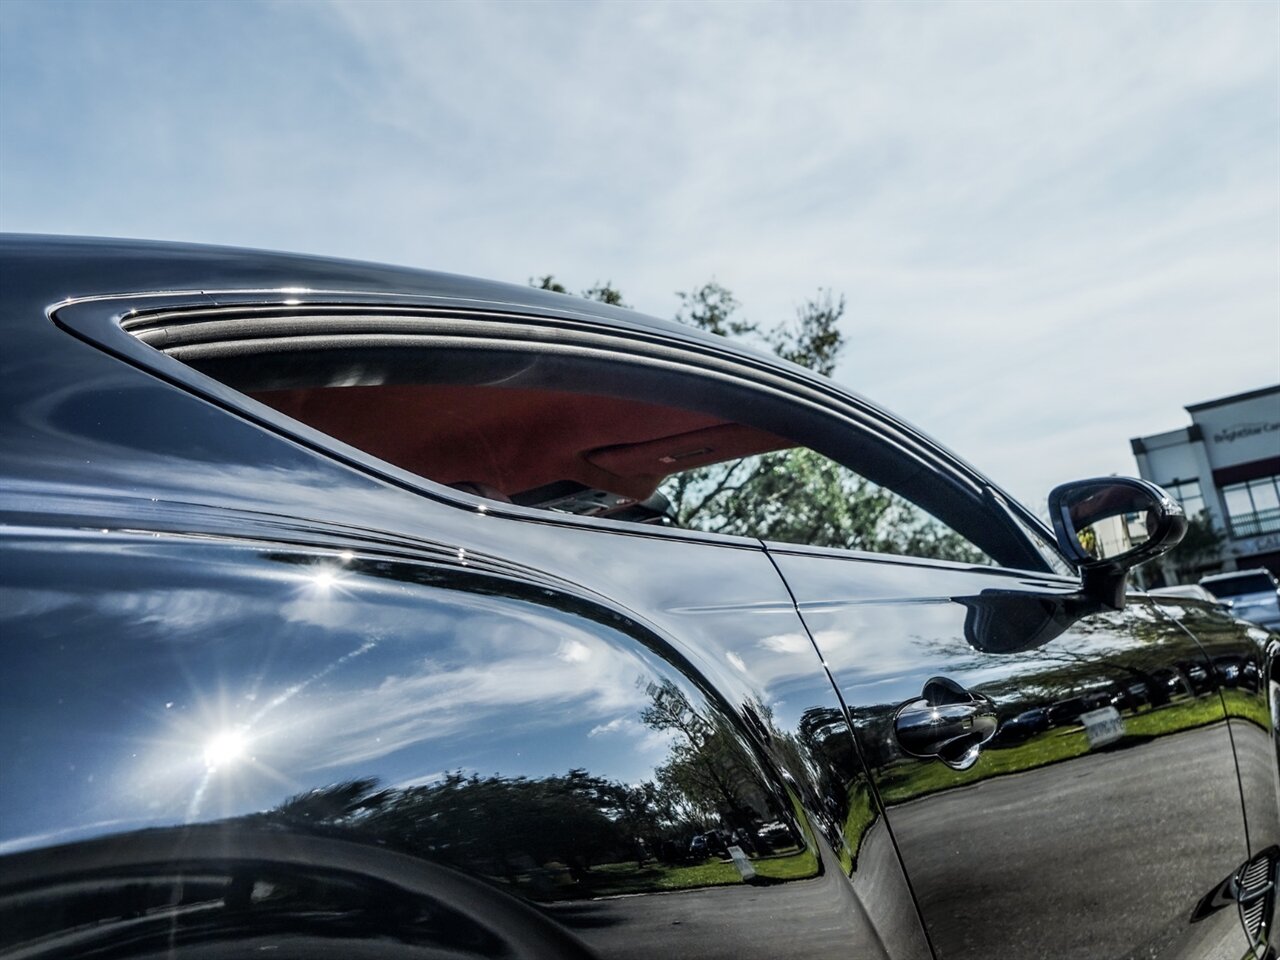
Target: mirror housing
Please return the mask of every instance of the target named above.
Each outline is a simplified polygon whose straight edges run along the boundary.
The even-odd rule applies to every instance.
[[[1166,552],[1182,540],[1186,530],[1186,518],[1180,505],[1156,484],[1132,478],[1107,477],[1076,481],[1058,486],[1049,494],[1048,505],[1058,544],[1082,573],[1083,594],[1109,609],[1123,610],[1125,599],[1125,582],[1129,570]]]

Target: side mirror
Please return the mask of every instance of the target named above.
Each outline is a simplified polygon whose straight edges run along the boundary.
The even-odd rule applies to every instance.
[[[1058,544],[1081,570],[1084,594],[1111,609],[1124,609],[1125,583],[1128,570],[1166,552],[1180,542],[1186,530],[1186,520],[1180,505],[1156,485],[1137,479],[1110,477],[1077,481],[1055,487],[1049,495],[1048,505]]]

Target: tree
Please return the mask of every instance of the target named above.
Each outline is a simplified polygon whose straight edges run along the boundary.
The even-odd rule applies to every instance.
[[[567,290],[564,285],[555,280],[553,274],[548,274],[538,278],[530,278],[529,285],[540,289],[563,294],[567,294]]]
[[[740,305],[729,290],[714,280],[691,292],[676,292],[682,303],[675,318],[681,322],[717,335],[742,337],[759,333],[758,325],[742,320],[735,316]]]
[[[1222,546],[1226,539],[1223,533],[1215,527],[1207,510],[1203,510],[1194,516],[1187,518],[1187,529],[1181,542],[1165,556],[1162,567],[1173,570],[1176,583],[1188,582],[1206,567],[1220,560]]]
[[[583,292],[582,296],[586,299],[594,300],[606,304],[626,308],[630,306],[623,301],[621,292],[613,287],[610,280],[602,284],[598,282]]]
[[[825,376],[832,376],[839,356],[845,344],[844,337],[839,328],[839,322],[844,314],[846,303],[843,295],[836,299],[829,290],[820,289],[816,296],[806,301],[798,308],[795,319],[789,324],[783,324],[773,330],[767,339],[774,350],[782,358],[814,370]]]
[[[607,281],[601,284],[598,280],[593,286],[582,292],[581,296],[585,299],[593,300],[607,304],[626,308],[630,306],[623,301],[621,292],[612,286],[612,281]],[[555,278],[553,274],[547,274],[542,276],[528,279],[529,285],[539,289],[564,294],[568,293],[567,288]]]
[[[965,540],[896,494],[876,485],[813,450],[798,447],[686,471],[670,478],[660,488],[671,504],[676,526],[789,542],[976,562],[984,557]],[[846,341],[839,325],[846,308],[845,299],[823,289],[800,305],[793,320],[766,331],[738,317],[739,303],[725,287],[713,281],[690,293],[679,293],[682,303],[676,319],[722,336],[760,336],[778,356],[827,376],[833,373]]]
[[[697,714],[682,691],[670,679],[649,686],[650,705],[641,711],[640,720],[652,729],[677,733],[668,761],[657,769],[658,782],[704,817],[715,816],[735,826],[750,825],[752,811],[741,794],[742,784],[752,782],[750,761],[743,745],[725,718],[718,715],[709,720]]]

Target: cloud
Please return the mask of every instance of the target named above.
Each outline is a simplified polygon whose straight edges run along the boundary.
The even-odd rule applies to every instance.
[[[1127,436],[1178,426],[1181,405],[1275,381],[1280,373],[1280,62],[1275,45],[1280,9],[1271,4],[642,5],[369,4],[353,0],[322,5],[77,5],[4,4],[0,157],[8,187],[0,196],[0,225],[17,229],[175,237],[359,256],[517,281],[550,271],[577,288],[611,278],[639,308],[670,316],[677,291],[716,277],[735,291],[753,318],[773,323],[820,285],[848,295],[848,350],[838,378],[942,438],[1028,502],[1074,474],[1134,471]]]
[[[611,720],[606,723],[594,726],[588,733],[588,737],[596,737],[616,733],[627,729],[629,725],[635,724],[634,720],[628,717],[619,717]]]
[[[634,741],[631,749],[636,753],[649,753],[654,754],[665,753],[678,735],[671,731],[655,730],[645,725],[631,716],[620,716],[602,724],[598,724],[589,731],[588,736],[592,738],[607,737],[624,737]]]
[[[812,645],[807,635],[792,632],[783,634],[773,635],[760,640],[758,645],[762,648],[769,651],[788,655],[808,652],[812,653]]]
[[[420,671],[385,677],[371,689],[351,690],[342,696],[299,697],[280,718],[264,717],[263,750],[279,735],[278,743],[296,743],[301,736],[309,768],[318,769],[365,763],[415,744],[443,741],[460,733],[503,728],[522,710],[535,708],[541,722],[560,716],[582,722],[624,709],[636,710],[648,701],[635,682],[642,667],[635,659],[584,635],[584,640],[566,641],[589,654],[570,661],[548,653],[561,648],[557,642],[549,649],[534,620],[526,624],[497,623],[479,621],[466,625],[479,643],[507,648],[507,655],[465,662],[423,661]],[[365,706],[371,696],[379,708],[371,715]]]

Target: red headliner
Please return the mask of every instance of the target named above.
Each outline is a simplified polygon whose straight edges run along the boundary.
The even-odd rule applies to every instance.
[[[648,497],[664,476],[700,465],[791,446],[790,442],[774,435],[696,412],[625,399],[559,391],[482,386],[408,385],[311,388],[257,392],[252,397],[295,419],[402,468],[442,483],[479,482],[496,488],[509,496],[564,479],[638,499]]]

